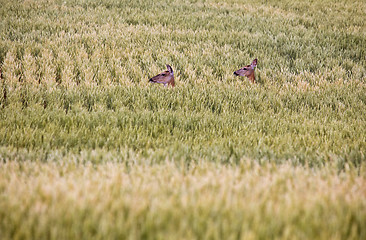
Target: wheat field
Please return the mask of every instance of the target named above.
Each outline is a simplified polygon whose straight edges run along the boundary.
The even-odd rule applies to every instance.
[[[361,0],[294,1],[282,0],[243,1],[239,0],[156,0],[136,1],[114,0],[0,0],[0,239],[366,239],[366,2]],[[176,84],[174,88],[148,83],[150,78],[166,69],[165,64],[172,65]],[[255,85],[243,77],[236,77],[232,73],[256,58],[258,62]]]

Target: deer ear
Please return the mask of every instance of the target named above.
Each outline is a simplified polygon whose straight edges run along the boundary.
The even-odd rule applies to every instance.
[[[253,66],[256,66],[257,64],[257,59],[254,59],[252,63]]]
[[[172,75],[173,71],[173,70],[171,66],[167,64],[166,65],[166,66],[168,70]]]

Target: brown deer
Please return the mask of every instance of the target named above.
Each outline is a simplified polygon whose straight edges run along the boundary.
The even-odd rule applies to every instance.
[[[256,60],[255,58],[251,64],[252,65],[248,65],[234,72],[234,75],[239,76],[244,76],[248,77],[251,82],[254,83],[255,81],[255,76],[254,72],[255,68],[257,65],[257,58]]]
[[[173,87],[175,86],[174,77],[174,73],[172,68],[170,65],[166,65],[167,69],[167,71],[165,71],[149,79],[149,82],[156,83],[160,83],[164,84],[165,88],[167,85],[171,85]]]

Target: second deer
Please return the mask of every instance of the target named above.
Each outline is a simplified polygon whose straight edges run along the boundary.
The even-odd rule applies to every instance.
[[[253,84],[255,81],[255,73],[254,75],[255,68],[257,65],[257,59],[254,59],[252,63],[251,64],[244,67],[234,72],[234,75],[239,76],[246,76]]]
[[[174,73],[172,68],[170,65],[166,65],[167,69],[167,71],[165,71],[149,79],[149,82],[156,83],[160,83],[164,84],[165,88],[168,84],[169,85],[173,87],[175,86],[174,77]]]

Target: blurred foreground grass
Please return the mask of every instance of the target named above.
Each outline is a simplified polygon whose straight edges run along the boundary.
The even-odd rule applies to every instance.
[[[261,165],[248,160],[243,160],[235,166],[218,164],[205,161],[193,164],[189,167],[171,162],[150,165],[146,164],[134,164],[128,165],[110,162],[94,165],[86,159],[86,163],[80,164],[67,161],[40,163],[27,161],[0,163],[0,217],[1,221],[0,230],[2,239],[245,239],[362,239],[366,237],[365,223],[366,219],[366,182],[365,163],[359,170],[349,166],[340,174],[334,166],[328,165],[316,170],[299,166],[267,164]]]

